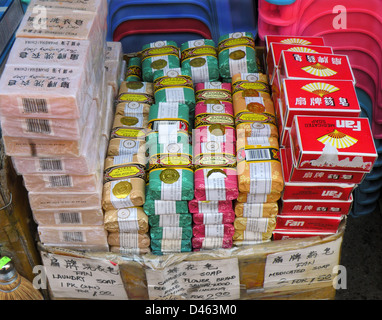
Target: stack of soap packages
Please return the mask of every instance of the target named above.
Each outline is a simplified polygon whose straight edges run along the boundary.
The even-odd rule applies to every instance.
[[[145,254],[151,252],[148,217],[143,208],[146,200],[145,192],[146,186],[146,167],[147,163],[145,138],[147,133],[149,111],[154,99],[153,83],[149,82],[143,82],[141,78],[134,78],[133,81],[123,81],[119,87],[118,93],[115,99],[115,108],[105,164],[104,175],[103,206],[105,217],[104,221],[105,229],[108,233],[108,242],[111,251],[129,255],[134,254]]]
[[[148,158],[148,183],[146,193],[146,202],[143,208],[149,217],[151,245],[152,253],[159,255],[171,253],[188,252],[192,250],[191,242],[192,234],[192,218],[188,210],[188,201],[192,199],[194,194],[194,176],[192,158],[191,136],[192,124],[190,120],[193,116],[195,105],[195,94],[190,69],[180,67],[179,49],[173,41],[159,41],[143,47],[142,54],[142,68],[144,77],[153,81],[155,102],[151,107],[149,112],[148,127],[149,131],[146,138],[146,146]]]
[[[232,80],[233,104],[237,136],[237,162],[239,196],[235,204],[235,212],[236,216],[234,224],[235,228],[234,242],[236,246],[253,244],[271,240],[272,232],[276,225],[276,216],[279,210],[278,204],[284,185],[281,164],[279,156],[278,129],[276,123],[275,112],[266,75],[262,73],[240,73],[233,75]]]
[[[193,247],[194,251],[224,248],[232,248],[234,229],[233,224],[234,220],[233,201],[238,195],[238,190],[236,172],[236,134],[234,126],[233,111],[231,92],[231,84],[215,81],[196,84],[197,100],[195,115],[195,128],[193,138],[195,173],[195,197],[189,204],[190,210],[193,214]]]
[[[280,37],[268,36],[267,40],[268,56],[272,55],[275,49],[274,42],[305,42],[304,50],[297,51],[281,50],[279,62],[274,67],[274,71],[269,74],[273,90],[272,94],[279,122],[280,150],[285,187],[280,202],[281,206],[273,236],[274,240],[315,236],[324,236],[336,233],[341,222],[349,212],[353,203],[352,192],[372,168],[377,155],[368,119],[359,117],[361,111],[355,89],[355,79],[347,55],[332,54],[329,47],[323,46],[323,40],[319,38],[292,37],[284,36]],[[312,42],[322,44],[319,50],[310,50]]]
[[[101,205],[102,191],[102,173],[106,147],[102,138],[102,122],[107,102],[107,89],[104,72],[106,23],[106,5],[104,1],[96,0],[86,2],[80,1],[32,0],[16,34],[16,41],[0,81],[1,92],[0,105],[3,136],[6,152],[13,160],[17,172],[23,176],[34,218],[37,222],[40,239],[43,244],[87,250],[108,250],[106,235],[103,225],[103,217]],[[44,9],[45,17],[41,18],[41,5]]]

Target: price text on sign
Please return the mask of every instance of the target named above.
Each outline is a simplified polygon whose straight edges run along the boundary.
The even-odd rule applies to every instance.
[[[276,289],[280,290],[284,288],[285,290],[302,286],[314,286],[331,282],[335,276],[332,269],[338,264],[342,238],[319,245],[297,250],[274,253],[267,256],[264,279],[264,289]]]
[[[159,270],[147,269],[146,274],[150,299],[177,299],[200,300],[231,300],[240,298],[240,289],[238,261],[236,257],[232,259],[193,261],[184,262]]]
[[[120,274],[119,266],[114,264],[107,260],[103,260],[89,259],[43,253],[42,256],[46,274],[48,280],[54,297],[59,298],[94,299],[128,300],[127,295],[122,282]]]

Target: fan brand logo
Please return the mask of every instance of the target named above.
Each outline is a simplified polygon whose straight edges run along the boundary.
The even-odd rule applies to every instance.
[[[344,193],[336,191],[325,190],[322,192],[322,196],[326,197],[330,197],[335,199],[337,198],[339,199],[342,195]]]
[[[346,128],[351,129],[354,131],[361,131],[361,123],[360,121],[348,120],[336,120],[336,127],[339,128]]]
[[[296,221],[292,220],[288,220],[285,222],[285,226],[293,226],[300,227],[304,226],[304,221]]]

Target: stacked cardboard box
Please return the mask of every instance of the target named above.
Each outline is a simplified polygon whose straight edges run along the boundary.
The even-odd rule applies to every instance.
[[[279,129],[282,163],[285,186],[281,201],[281,206],[273,236],[275,240],[333,234],[337,232],[339,224],[349,212],[353,201],[352,192],[363,179],[365,174],[370,171],[376,158],[376,152],[368,120],[360,117],[360,109],[355,90],[355,81],[347,56],[334,54],[326,51],[323,40],[317,37],[313,38],[276,37],[268,36],[267,41],[269,66],[272,71],[269,75],[272,80],[273,101],[275,102]],[[289,51],[285,44],[274,42],[286,42],[305,43],[299,50]],[[322,46],[316,47],[312,45],[312,40]],[[271,58],[276,56],[280,57],[278,61]]]
[[[106,235],[103,226],[103,218],[101,205],[102,193],[102,172],[106,146],[101,134],[107,96],[104,67],[106,23],[105,2],[96,0],[85,3],[78,1],[34,0],[30,4],[16,34],[16,40],[0,81],[1,93],[1,122],[6,153],[12,157],[18,173],[23,175],[31,206],[38,228],[41,242],[51,245],[80,248],[92,250],[108,250]],[[38,14],[44,9],[44,17]]]

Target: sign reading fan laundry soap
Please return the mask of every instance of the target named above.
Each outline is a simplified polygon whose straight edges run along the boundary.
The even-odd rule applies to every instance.
[[[264,280],[264,290],[292,290],[301,287],[308,289],[309,287],[326,286],[331,285],[335,276],[333,268],[339,264],[340,252],[342,238],[315,246],[289,251],[280,252],[268,255],[266,261]]]
[[[146,274],[148,285],[149,296],[150,300],[165,299],[210,300],[232,300],[240,298],[240,288],[239,277],[238,258],[233,259],[190,261],[184,262],[159,270],[147,269]]]
[[[119,266],[107,260],[101,260],[81,258],[76,258],[69,256],[65,256],[46,253],[42,253],[42,258],[46,273],[47,278],[52,292],[55,298],[61,298],[78,299],[127,300],[128,298],[121,279]]]

